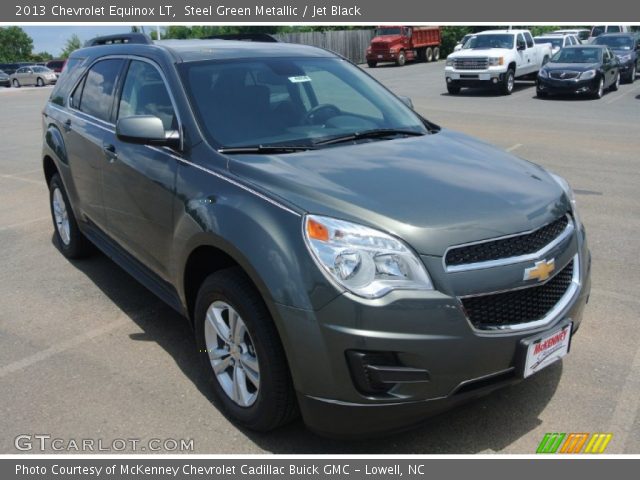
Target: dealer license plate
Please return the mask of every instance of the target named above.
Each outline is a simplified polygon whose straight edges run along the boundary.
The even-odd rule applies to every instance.
[[[551,364],[567,355],[570,344],[572,323],[569,323],[560,330],[556,330],[532,341],[528,344],[526,358],[523,375],[525,378],[541,370]]]

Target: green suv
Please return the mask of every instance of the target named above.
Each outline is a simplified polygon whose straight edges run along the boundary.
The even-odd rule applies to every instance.
[[[407,427],[436,412],[529,376],[566,355],[590,291],[590,254],[568,182],[544,169],[467,136],[437,127],[352,63],[323,49],[283,43],[212,40],[152,42],[140,33],[117,37],[101,38],[73,53],[43,112],[44,140],[42,156],[58,247],[69,259],[84,256],[97,247],[190,321],[220,408],[240,425],[264,432],[301,416],[310,429],[332,435],[361,435]]]

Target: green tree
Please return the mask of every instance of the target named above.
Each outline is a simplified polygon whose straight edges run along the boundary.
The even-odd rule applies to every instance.
[[[62,52],[61,57],[66,59],[74,51],[82,47],[82,43],[80,39],[77,34],[73,34],[66,42],[65,46]]]
[[[31,55],[31,60],[35,62],[46,62],[53,59],[53,56],[49,53],[45,51],[43,52],[35,53]]]
[[[15,26],[8,27],[0,27],[0,62],[6,63],[10,62],[25,61],[29,59],[32,53],[33,47],[33,40],[22,28]]]

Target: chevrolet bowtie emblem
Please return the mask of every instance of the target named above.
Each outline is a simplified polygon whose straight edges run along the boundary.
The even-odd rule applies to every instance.
[[[524,270],[524,281],[533,280],[544,281],[548,279],[555,268],[555,259],[549,260],[543,260],[536,262],[534,266]]]

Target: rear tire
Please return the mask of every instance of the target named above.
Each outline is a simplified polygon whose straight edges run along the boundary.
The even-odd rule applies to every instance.
[[[439,47],[435,47],[433,50],[433,61],[439,61],[440,57],[440,51]]]
[[[206,278],[199,290],[195,308],[195,328],[197,347],[212,381],[214,394],[223,411],[229,418],[250,429],[264,432],[272,430],[293,420],[298,414],[295,394],[285,354],[272,318],[259,293],[244,272],[237,266],[213,274]],[[232,325],[240,325],[239,330],[233,329]],[[218,374],[214,369],[215,362]]]
[[[426,61],[429,62],[433,61],[433,50],[431,47],[427,47],[426,50]]]
[[[65,189],[59,174],[54,174],[49,184],[50,196],[50,205],[54,229],[55,240],[59,249],[66,258],[73,259],[82,258],[87,256],[92,253],[92,245],[79,229]]]

